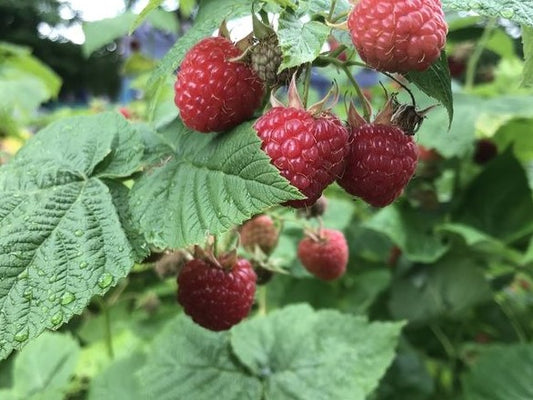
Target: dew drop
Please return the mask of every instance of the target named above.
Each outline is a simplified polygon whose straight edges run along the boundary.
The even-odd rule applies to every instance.
[[[112,275],[110,273],[106,272],[102,274],[98,280],[98,286],[102,288],[106,288],[107,287],[112,283],[113,279]]]
[[[33,297],[33,290],[30,288],[28,288],[24,291],[23,296],[24,298],[28,300],[31,300]]]
[[[79,264],[80,269],[82,269],[86,268],[88,264],[86,264],[88,263],[84,261]]]
[[[14,339],[18,342],[23,342],[27,340],[29,336],[29,333],[28,328],[23,328],[15,334]]]
[[[60,310],[59,312],[55,313],[52,317],[50,321],[53,325],[57,325],[61,323],[63,320],[63,314]]]
[[[79,230],[77,230],[74,232],[75,236],[79,237],[83,235],[83,231],[78,229]]]
[[[503,18],[511,19],[514,15],[514,11],[511,9],[505,9],[500,12],[500,13]]]
[[[49,301],[51,302],[55,302],[55,301],[57,298],[56,294],[51,294],[48,298]]]
[[[23,279],[27,279],[29,275],[28,273],[28,269],[26,269],[18,275],[18,279],[21,280]]]
[[[43,313],[47,313],[49,310],[49,308],[45,306],[44,305],[41,309],[41,310]]]
[[[121,252],[125,251],[124,250],[124,247],[120,246],[119,248],[118,246],[118,251]]]
[[[75,300],[75,296],[73,293],[69,292],[66,292],[62,295],[61,300],[61,304],[63,305],[67,305],[71,303]]]
[[[51,276],[50,277],[48,281],[50,282],[48,283],[53,283],[57,281],[57,275],[53,275]]]

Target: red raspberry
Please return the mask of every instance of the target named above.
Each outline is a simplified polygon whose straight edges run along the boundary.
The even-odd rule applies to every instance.
[[[411,136],[406,135],[402,130],[395,126],[371,123],[367,123],[352,130],[350,149],[347,157],[345,173],[337,182],[349,193],[359,197],[374,207],[383,207],[393,202],[400,194],[414,173],[417,165],[417,147]]]
[[[275,227],[274,222],[270,216],[263,214],[254,217],[243,224],[240,230],[240,238],[242,246],[249,251],[253,252],[256,245],[260,248],[263,253],[268,254],[274,249],[277,243],[279,235],[278,229]]]
[[[326,111],[315,117],[307,110],[291,107],[274,107],[257,120],[254,127],[262,141],[262,149],[269,155],[273,164],[280,170],[281,174],[307,198],[303,200],[292,200],[285,204],[298,208],[313,205],[321,195],[322,191],[342,173],[347,146],[348,131],[337,117]]]
[[[180,115],[185,125],[192,129],[202,132],[217,132],[227,130],[250,118],[261,103],[264,92],[263,84],[251,67],[242,62],[228,60],[239,56],[243,53],[227,39],[222,37],[210,37],[202,40],[190,49],[185,56],[178,73],[175,85],[175,102],[180,111]]]
[[[438,59],[446,41],[447,27],[440,0],[360,0],[353,9],[348,19],[348,26],[351,33],[352,40],[361,58],[370,66],[383,71],[404,73],[415,70],[420,71],[426,70],[434,62]]]
[[[256,286],[256,275],[249,261],[239,257],[228,269],[207,260],[201,259],[194,259],[185,264],[178,276],[178,291],[177,298],[179,303],[183,306],[184,312],[188,315],[197,323],[207,329],[215,331],[227,330],[247,316],[253,304]]]
[[[298,247],[298,257],[305,268],[311,273],[321,280],[329,281],[339,278],[345,273],[348,260],[348,246],[344,235],[341,231],[330,229],[322,229],[319,236],[310,235],[301,240]]]

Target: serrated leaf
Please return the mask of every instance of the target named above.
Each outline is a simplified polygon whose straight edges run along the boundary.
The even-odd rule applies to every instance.
[[[330,33],[330,28],[323,23],[315,21],[304,22],[299,14],[292,11],[284,11],[280,14],[279,21],[279,28],[277,32],[282,53],[282,62],[279,68],[279,71],[313,61],[319,54]]]
[[[249,0],[201,0],[200,7],[193,26],[180,38],[176,42],[174,46],[168,51],[150,77],[147,87],[148,93],[151,99],[148,114],[152,120],[158,92],[163,88],[167,81],[169,75],[173,73],[181,63],[187,51],[200,40],[211,35],[220,25],[223,20],[233,18],[237,18],[251,12],[251,4]]]
[[[472,368],[464,377],[464,384],[465,400],[524,400],[533,398],[533,382],[531,378],[533,374],[533,346],[529,344],[516,344],[505,346],[495,346],[483,352]]]
[[[145,364],[145,357],[143,353],[135,353],[125,358],[120,359],[114,362],[105,370],[91,381],[89,392],[89,400],[112,399],[116,399],[141,400],[146,398],[142,396],[142,389],[141,380],[137,377],[136,372]]]
[[[256,400],[261,398],[262,385],[258,379],[248,374],[243,366],[235,362],[235,358],[230,350],[228,333],[213,333],[196,325],[187,317],[182,315],[169,323],[166,328],[154,341],[145,366],[137,373],[143,384],[146,399],[168,400],[187,398],[198,400],[211,400],[215,398],[222,400]]]
[[[522,79],[521,86],[526,87],[531,87],[533,84],[533,28],[526,26],[522,26],[522,38],[524,54],[525,64],[523,70],[523,75]]]
[[[393,359],[395,346],[403,323],[369,323],[365,318],[344,315],[336,311],[325,310],[316,312],[306,305],[295,305],[271,313],[265,317],[258,317],[236,326],[231,330],[231,344],[236,356],[247,366],[254,375],[262,378],[264,386],[264,400],[289,399],[313,400],[342,399],[362,400],[375,389],[380,379]]]
[[[437,61],[430,66],[430,68],[423,72],[413,71],[406,74],[405,77],[414,84],[427,95],[436,99],[446,108],[448,115],[448,128],[450,128],[452,123],[454,114],[453,99],[451,87],[451,78],[446,55],[444,51],[442,51],[441,56]]]
[[[149,169],[134,185],[131,196],[131,209],[148,241],[155,246],[163,248],[178,248],[205,241],[207,234],[218,235],[269,207],[299,196],[298,192],[280,175],[278,170],[270,164],[269,159],[260,149],[260,143],[250,123],[246,123],[227,133],[215,135],[205,135],[186,129],[180,121],[176,121],[174,129],[177,134],[174,154],[163,162],[164,165]]]
[[[35,394],[54,393],[60,395],[56,398],[61,399],[61,391],[65,392],[72,376],[80,353],[80,348],[77,342],[69,336],[60,334],[47,332],[24,348],[16,357],[14,364],[14,383],[13,390],[22,398],[29,398]]]
[[[93,295],[102,294],[128,273],[134,262],[133,251],[122,226],[109,189],[94,173],[98,171],[100,177],[113,176],[127,176],[138,168],[135,164],[141,158],[129,146],[142,153],[144,148],[129,138],[137,132],[117,113],[105,113],[96,116],[67,118],[50,125],[28,141],[10,163],[0,169],[0,358],[4,358],[14,349],[20,348],[47,328],[56,329],[73,315],[82,311]],[[122,160],[120,166],[115,160]]]
[[[130,36],[132,32],[139,27],[146,18],[151,12],[159,7],[164,1],[165,0],[149,0],[148,4],[145,6],[141,12],[136,18],[131,26],[129,30],[129,31]]]
[[[436,261],[448,251],[448,246],[443,243],[440,237],[433,232],[433,227],[436,221],[434,216],[413,208],[408,203],[398,203],[381,210],[364,223],[364,227],[384,234],[390,238],[402,251],[405,256],[411,261],[429,263]]]
[[[533,0],[442,0],[443,8],[453,10],[473,11],[483,16],[509,19],[510,20],[522,24],[533,26]]]

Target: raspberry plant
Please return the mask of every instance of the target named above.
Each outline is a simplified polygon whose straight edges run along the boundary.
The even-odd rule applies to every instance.
[[[531,368],[533,249],[532,143],[529,134],[533,118],[531,53],[533,12],[520,1],[304,0],[200,0],[190,12],[193,25],[159,61],[139,63],[138,45],[123,71],[134,71],[143,97],[126,108],[98,103],[76,115],[34,118],[37,105],[57,95],[60,79],[21,47],[0,43],[0,135],[0,317],[0,383],[0,398],[45,398],[210,399],[378,399],[530,398],[533,388],[527,371]],[[110,31],[127,33],[147,20],[156,25],[159,0],[151,0],[139,16],[127,13],[113,21],[87,24],[86,54],[109,42]],[[452,84],[448,57],[465,63]],[[491,154],[479,164],[478,143],[491,143]],[[250,26],[244,38],[236,35],[235,26]],[[524,47],[513,36],[519,26]],[[478,15],[465,18],[461,11],[473,11]],[[183,14],[190,2],[178,4]]]

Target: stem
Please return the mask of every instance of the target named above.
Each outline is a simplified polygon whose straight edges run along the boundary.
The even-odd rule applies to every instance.
[[[450,361],[454,361],[456,358],[456,352],[454,346],[446,335],[442,330],[439,325],[435,324],[430,324],[429,328],[435,336],[442,346],[444,350]]]
[[[258,315],[265,316],[267,313],[267,287],[264,285],[259,287],[258,292]]]
[[[114,357],[113,344],[112,337],[111,324],[111,320],[108,306],[102,298],[98,298],[98,303],[104,316],[105,331],[104,332],[106,346],[108,355],[112,360]]]
[[[319,56],[318,59],[320,61],[332,64],[336,66],[342,70],[346,75],[350,81],[356,92],[356,93],[360,100],[363,107],[363,117],[369,122],[371,115],[372,112],[368,101],[362,92],[357,82],[351,73],[348,67],[354,65],[366,67],[366,64],[355,62],[344,62],[336,58],[328,56]]]
[[[511,309],[507,307],[507,306],[504,302],[500,300],[496,300],[496,302],[500,307],[502,311],[509,321],[517,337],[521,343],[527,343],[527,338],[525,333],[521,326],[514,316],[514,315]]]
[[[304,108],[307,108],[307,105],[309,93],[311,74],[311,70],[312,66],[309,62],[306,66],[305,78],[304,79],[303,97],[302,101],[303,101]]]
[[[487,23],[480,39],[477,43],[475,48],[467,63],[465,82],[465,89],[469,90],[473,88],[474,84],[475,75],[478,63],[482,54],[482,53],[486,46],[492,32],[497,26],[497,19],[491,18]]]
[[[336,0],[332,0],[330,8],[327,19],[328,21],[332,19],[335,7],[336,7]]]

